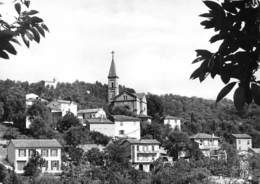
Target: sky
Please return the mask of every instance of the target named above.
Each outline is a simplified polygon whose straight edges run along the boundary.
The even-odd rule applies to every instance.
[[[18,56],[12,56],[10,60],[0,60],[0,79],[4,80],[8,78],[12,80],[35,82],[42,80],[50,80],[54,78],[61,82],[72,82],[76,80],[93,83],[97,81],[107,84],[107,77],[111,61],[111,50],[115,51],[115,61],[120,84],[133,88],[138,92],[148,92],[158,94],[166,94],[170,93],[185,96],[196,96],[211,99],[215,99],[218,93],[224,85],[217,76],[215,80],[209,79],[202,83],[197,80],[189,80],[190,74],[199,66],[190,64],[196,57],[195,49],[208,49],[216,52],[217,46],[208,42],[214,31],[206,30],[199,24],[203,19],[197,15],[207,12],[207,8],[201,0],[85,0],[53,0],[49,1],[39,0],[32,0],[31,8],[40,11],[39,17],[43,18],[50,31],[40,44],[35,43],[29,48],[17,46]],[[3,16],[16,13],[8,10]],[[3,8],[8,9],[7,4]]]

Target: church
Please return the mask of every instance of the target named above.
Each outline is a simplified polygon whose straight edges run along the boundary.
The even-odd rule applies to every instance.
[[[112,50],[112,59],[108,77],[108,102],[109,104],[113,103],[115,107],[116,106],[127,106],[129,110],[135,113],[139,116],[147,116],[147,104],[146,97],[144,93],[131,93],[127,91],[123,91],[119,93],[119,81],[118,83],[119,78],[117,74],[116,69],[114,58],[114,53]]]

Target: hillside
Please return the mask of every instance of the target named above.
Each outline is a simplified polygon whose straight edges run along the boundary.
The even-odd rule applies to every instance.
[[[213,133],[223,137],[229,142],[231,133],[247,133],[253,136],[253,145],[260,148],[260,108],[254,104],[250,106],[247,114],[243,115],[239,115],[234,108],[231,100],[224,100],[216,105],[214,101],[193,97],[190,98],[182,96],[169,94],[159,96],[151,94],[147,94],[148,108],[148,114],[152,116],[154,120],[158,120],[164,115],[172,115],[182,118],[183,125],[182,129],[190,134],[200,132]],[[80,81],[76,81],[72,83],[58,83],[56,89],[45,87],[43,81],[36,83],[29,84],[28,82],[17,82],[9,80],[4,81],[0,81],[0,119],[3,121],[16,119],[23,115],[25,110],[25,94],[30,93],[34,93],[45,99],[50,100],[57,98],[68,100],[72,100],[78,103],[79,109],[84,108],[90,108],[103,107],[107,110],[107,85],[97,82],[93,84]],[[124,89],[133,91],[134,90],[120,86],[120,90]]]

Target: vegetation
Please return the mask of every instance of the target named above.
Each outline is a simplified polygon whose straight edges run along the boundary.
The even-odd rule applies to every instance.
[[[195,63],[201,62],[201,65],[191,74],[191,79],[195,79],[197,78],[202,82],[209,74],[213,78],[218,75],[226,86],[221,90],[217,97],[216,102],[218,102],[224,97],[237,85],[237,87],[234,93],[234,104],[237,110],[241,112],[245,111],[246,104],[251,104],[253,101],[260,106],[260,83],[257,79],[256,75],[259,65],[259,55],[260,51],[259,42],[260,41],[259,34],[260,30],[259,29],[260,15],[259,17],[260,7],[258,1],[231,1],[225,0],[224,2],[220,3],[216,1],[208,1],[208,0],[203,3],[210,9],[208,13],[201,14],[200,16],[207,19],[201,22],[201,24],[206,29],[214,29],[216,33],[210,40],[210,44],[219,41],[220,45],[216,52],[212,52],[202,49],[196,50],[197,54],[197,58],[192,62]]]

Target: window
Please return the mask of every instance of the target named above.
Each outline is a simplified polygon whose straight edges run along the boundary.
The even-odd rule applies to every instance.
[[[249,141],[248,139],[247,144],[250,145],[250,140]]]
[[[124,100],[127,100],[127,96],[125,95],[123,96]]]
[[[241,144],[241,140],[238,140],[238,144]]]
[[[123,122],[120,122],[120,126],[123,126]]]
[[[42,149],[41,152],[41,156],[46,157],[48,157],[48,149]]]
[[[137,151],[139,151],[139,145],[137,145]]]
[[[119,133],[120,135],[124,135],[124,130],[120,130]]]
[[[45,170],[48,170],[48,162],[49,161],[45,160],[42,166]]]
[[[26,150],[24,149],[19,149],[18,153],[19,155],[19,157],[25,157],[26,155]]]
[[[26,164],[26,161],[17,161],[17,170],[21,171],[22,170],[23,170]]]
[[[59,166],[59,161],[51,161],[51,170],[58,170]]]
[[[51,156],[57,156],[58,154],[58,150],[56,149],[51,149]]]
[[[114,87],[114,83],[112,81],[111,86],[113,89]]]
[[[154,151],[154,145],[152,145],[152,151]]]
[[[32,157],[33,155],[36,151],[35,149],[29,149],[29,157]]]

